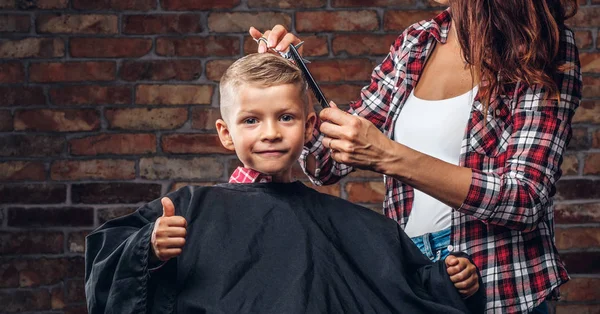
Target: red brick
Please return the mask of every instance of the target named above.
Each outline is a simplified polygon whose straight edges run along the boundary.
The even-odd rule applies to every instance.
[[[561,299],[568,302],[577,301],[596,301],[600,299],[600,289],[596,289],[600,286],[600,278],[572,278],[571,280],[561,287]]]
[[[316,32],[339,31],[373,31],[379,29],[379,20],[375,11],[365,10],[359,11],[337,11],[333,12],[319,11],[296,12],[296,31],[301,32]]]
[[[235,60],[212,60],[207,62],[206,67],[206,77],[210,80],[219,82],[221,78],[224,73]]]
[[[74,253],[85,253],[85,237],[91,232],[89,231],[79,231],[75,232],[69,232],[67,242],[67,248],[69,252]],[[93,217],[92,220],[93,222]]]
[[[586,175],[596,175],[600,174],[600,153],[588,153],[586,157],[585,158],[584,163],[583,174]]]
[[[564,156],[563,162],[561,166],[561,169],[563,173],[563,175],[577,175],[578,173],[579,165],[579,161],[576,155],[568,155]]]
[[[600,306],[597,304],[566,304],[558,303],[556,307],[555,314],[600,314]]]
[[[93,226],[94,220],[94,210],[90,207],[61,207],[57,208],[8,208],[8,226],[13,227],[25,227],[29,228],[44,227],[71,226],[69,227],[88,226]]]
[[[577,14],[573,17],[567,20],[566,24],[571,27],[597,27],[597,25],[600,25],[600,7],[594,6],[583,6],[579,8],[579,9]]]
[[[133,212],[138,208],[135,207],[119,207],[115,208],[106,208],[98,209],[98,223],[101,224],[113,219],[129,214]],[[148,202],[152,200],[151,199],[149,199],[144,201],[144,202]]]
[[[24,38],[26,39],[10,40],[4,41],[0,43],[0,58],[46,58],[63,57],[65,53],[64,42],[62,39],[54,38],[56,39],[46,38]]]
[[[177,34],[194,33],[202,32],[202,29],[199,15],[191,14],[163,14],[161,15],[126,15],[123,19],[123,33],[128,34],[166,34],[173,33]]]
[[[590,199],[600,198],[600,181],[581,179],[576,179],[572,180],[561,180],[556,184],[557,192],[555,198],[558,200]]]
[[[579,49],[588,49],[592,47],[593,42],[592,33],[589,31],[575,31],[575,38],[576,44]]]
[[[84,285],[84,281],[83,277],[78,279],[70,279],[66,281],[65,286],[65,301],[68,303],[83,303],[86,301],[85,294]]]
[[[600,229],[596,227],[573,227],[567,228],[557,227],[555,229],[556,245],[559,250],[578,249],[583,249],[600,248]]]
[[[156,42],[156,54],[164,56],[188,56],[211,57],[238,56],[240,52],[239,39],[235,37],[223,36],[212,36],[208,37],[197,37],[175,38],[158,38]]]
[[[17,33],[24,33],[29,32],[30,26],[30,19],[29,15],[16,15],[2,14],[0,17],[0,32]]]
[[[86,85],[70,85],[68,86],[59,86],[50,90],[50,99],[53,104],[58,105],[102,105],[106,104],[113,105],[120,105],[131,104],[132,100],[132,91],[130,86],[108,86]]]
[[[199,10],[229,9],[233,8],[240,4],[240,0],[204,0],[200,1],[194,0],[161,0],[161,7],[165,10],[176,11]]]
[[[188,119],[188,112],[187,108],[160,108],[156,109],[144,108],[137,108],[133,109],[106,109],[105,116],[108,121],[110,128],[115,129],[146,130],[176,129],[182,126]]]
[[[580,150],[585,150],[589,149],[591,144],[587,128],[573,128],[572,133],[572,137],[569,143],[568,148],[569,151]]]
[[[350,35],[338,35],[333,39],[332,44],[334,54],[338,55],[344,53],[352,56],[369,55],[367,56],[382,55],[387,55],[390,51],[390,47],[397,38],[397,34],[385,35],[352,34]]]
[[[54,287],[50,289],[51,299],[51,307],[53,310],[62,309],[65,307],[64,296],[64,288],[61,286],[57,286],[59,287]]]
[[[222,154],[233,154],[234,152],[228,150],[223,147],[217,135],[215,134],[171,134],[169,135],[164,135],[162,138],[161,144],[163,152],[177,154],[211,154],[215,153]]]
[[[7,83],[19,83],[24,81],[25,77],[24,69],[21,63],[15,62],[9,62],[5,63],[0,63],[0,84]]]
[[[384,15],[384,30],[389,31],[402,31],[411,25],[417,22],[430,19],[436,16],[441,11],[432,11],[410,10],[397,11],[391,10],[387,10]]]
[[[374,67],[372,62],[367,59],[335,59],[331,60],[315,61],[307,65],[317,81],[331,82],[350,81],[367,81],[369,80]]]
[[[288,13],[274,12],[216,12],[210,14],[208,18],[208,27],[210,31],[217,32],[224,32],[228,33],[235,32],[247,32],[251,25],[258,29],[268,29],[278,24],[282,25],[287,29],[291,29],[291,17]]]
[[[592,142],[592,147],[595,148],[600,148],[600,130],[593,133]]]
[[[202,64],[200,60],[161,60],[159,61],[126,61],[121,65],[120,74],[121,78],[128,81],[140,81],[145,80],[162,81],[171,80],[188,81],[198,79],[202,73]]]
[[[136,104],[148,104],[157,105],[161,104],[168,105],[207,104],[211,104],[213,91],[214,87],[209,85],[138,85],[136,91]]]
[[[588,53],[580,53],[581,71],[583,73],[600,73],[600,53],[596,52],[590,52]]]
[[[334,7],[379,7],[400,6],[411,6],[416,4],[416,0],[332,0],[331,4],[333,8]]]
[[[44,164],[40,162],[26,161],[8,161],[4,162],[0,162],[0,181],[7,181],[30,180],[44,180],[46,177]]]
[[[224,166],[217,158],[207,157],[186,159],[178,158],[155,157],[153,158],[142,158],[139,163],[140,175],[141,178],[152,180],[176,179],[193,180],[213,180],[223,177]]]
[[[0,156],[7,157],[48,157],[61,155],[64,150],[65,144],[65,139],[61,136],[26,135],[15,134],[4,136],[0,136],[0,147],[3,147],[0,151]]]
[[[35,3],[35,7],[39,9],[64,9],[68,7],[68,0],[37,0]]]
[[[584,76],[583,77],[583,91],[582,89],[583,97],[585,98],[600,97],[600,77],[591,77],[586,75]]]
[[[7,110],[0,110],[0,132],[5,132],[14,130],[13,129],[13,120],[11,112]]]
[[[360,92],[364,84],[348,84],[340,85],[324,84],[320,84],[320,87],[325,96],[330,100],[334,101],[337,105],[344,105],[356,100],[360,97]],[[314,102],[316,100],[313,98]]]
[[[66,82],[89,81],[107,81],[114,80],[116,76],[116,64],[113,62],[100,61],[98,62],[67,62],[63,63],[55,62],[33,63],[30,66],[30,81],[35,82]]]
[[[583,204],[557,204],[555,207],[555,216],[557,224],[570,224],[593,223],[600,223],[600,203],[585,203]]]
[[[64,249],[64,237],[62,231],[37,231],[10,232],[6,231],[0,231],[0,254],[6,255],[29,254],[56,254],[63,253]]]
[[[385,192],[385,187],[382,181],[375,182],[347,182],[345,189],[348,194],[348,200],[352,202],[361,203],[382,203],[384,198]]]
[[[3,310],[9,313],[16,312],[42,311],[51,309],[50,296],[49,290],[45,288],[30,290],[10,290],[4,291],[0,290],[0,303],[2,306]]]
[[[192,110],[192,129],[209,130],[216,130],[215,124],[216,120],[221,118],[220,110],[215,108],[210,108],[194,107]]]
[[[323,36],[307,35],[300,35],[300,39],[305,42],[301,48],[301,52],[303,56],[308,57],[327,56],[329,53],[327,37]],[[258,46],[251,36],[246,36],[244,40],[244,54],[246,55],[257,52]]]
[[[580,105],[573,116],[572,123],[587,123],[600,124],[600,101],[594,100],[585,100],[580,103]]]
[[[135,178],[135,161],[131,160],[113,159],[100,159],[96,160],[60,160],[52,163],[50,171],[51,178],[54,180],[83,180],[87,179],[114,180],[126,180]]]
[[[156,8],[156,1],[152,0],[73,0],[73,8],[79,10],[112,10],[121,11],[125,10],[146,11]]]
[[[156,152],[156,136],[153,134],[103,134],[81,138],[71,139],[69,142],[69,150],[71,155],[140,155],[154,153]]]
[[[248,0],[248,7],[253,8],[278,8],[282,9],[303,8],[322,8],[327,4],[327,0],[304,0],[300,1],[286,0]]]
[[[0,86],[0,99],[2,99],[2,107],[11,106],[18,106],[41,105],[46,105],[46,99],[42,88],[37,86]]]
[[[565,265],[566,269],[568,270],[569,274],[600,274],[600,263],[590,262],[600,260],[600,252],[594,251],[589,252],[562,252],[560,256]]]
[[[0,0],[0,9],[10,9],[15,8],[15,5],[16,1],[12,0]]]
[[[1,260],[0,265],[0,276],[3,280],[0,283],[0,288],[33,287],[53,285],[60,283],[66,278],[83,276],[84,272],[83,268],[84,264],[83,257],[76,257],[72,258],[28,258],[9,258]]]
[[[78,34],[118,34],[118,17],[115,15],[97,15],[91,14],[87,15],[55,14],[42,14],[37,17],[36,21],[37,33],[55,33]]]
[[[141,202],[146,203],[159,197],[162,193],[162,187],[160,184],[140,183],[111,182],[109,183],[98,183],[72,184],[72,191],[71,195],[73,203],[96,204],[136,204]]]
[[[92,109],[72,110],[60,110],[41,109],[37,110],[25,110],[17,111],[14,120],[14,126],[15,130],[44,131],[57,131],[61,132],[80,131],[87,131],[98,130],[100,127],[100,118],[97,111]]]
[[[152,45],[152,39],[132,38],[72,38],[70,41],[70,52],[72,57],[105,57],[109,58],[142,57],[150,52]]]
[[[50,184],[5,184],[7,185],[0,184],[0,199],[2,199],[3,203],[10,204],[12,203],[17,204],[50,204],[63,203],[66,199],[66,185]]]

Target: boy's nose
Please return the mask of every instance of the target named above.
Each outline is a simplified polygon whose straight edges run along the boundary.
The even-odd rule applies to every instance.
[[[271,141],[276,140],[281,138],[281,134],[279,129],[276,123],[270,122],[268,122],[263,124],[264,126],[261,138],[261,140],[267,141]]]

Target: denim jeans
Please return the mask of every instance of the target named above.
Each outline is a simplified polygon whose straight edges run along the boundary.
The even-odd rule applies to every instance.
[[[432,233],[428,233],[423,235],[411,238],[411,239],[426,257],[428,257],[431,261],[435,262],[439,260],[444,260],[448,256],[450,252],[448,248],[450,244],[450,233],[452,229],[448,228],[443,230]]]

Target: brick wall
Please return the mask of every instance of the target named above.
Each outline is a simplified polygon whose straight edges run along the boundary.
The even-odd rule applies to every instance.
[[[414,21],[431,17],[441,9],[429,0],[84,0],[0,0],[0,305],[0,312],[84,313],[83,264],[84,238],[87,233],[107,220],[130,212],[142,204],[185,184],[211,184],[224,181],[237,163],[236,157],[222,149],[215,134],[214,120],[219,116],[217,86],[220,75],[233,60],[257,48],[246,32],[250,24],[262,30],[279,22],[300,34],[306,42],[305,53],[313,62],[311,66],[326,95],[340,104],[346,104],[357,96],[372,69],[383,57],[399,32]],[[563,166],[565,177],[558,183],[557,242],[573,279],[563,289],[563,300],[555,305],[557,313],[600,313],[600,141],[600,42],[598,33],[600,0],[582,0],[580,12],[570,23],[576,31],[584,75],[584,100],[574,119],[574,136]],[[363,171],[355,173],[338,184],[321,190],[380,210],[384,189],[379,175]]]

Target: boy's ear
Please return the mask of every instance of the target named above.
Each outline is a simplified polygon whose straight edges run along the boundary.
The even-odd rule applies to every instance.
[[[304,144],[305,143],[306,144],[312,137],[313,132],[315,125],[317,117],[316,118],[316,113],[312,110],[307,116],[305,124]]]
[[[215,123],[219,138],[223,146],[227,149],[233,151],[235,151],[235,149],[231,135],[227,125],[225,121],[221,119],[219,119]]]

